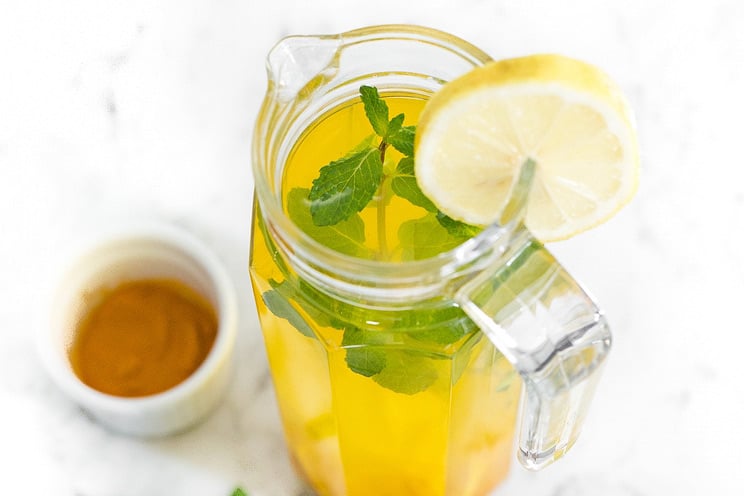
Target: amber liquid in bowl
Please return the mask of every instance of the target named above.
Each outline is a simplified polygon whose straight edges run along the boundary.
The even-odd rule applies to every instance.
[[[151,279],[125,282],[113,288],[101,290],[91,298],[95,301],[77,324],[68,353],[73,370],[81,381],[92,388],[104,393],[121,397],[143,397],[163,392],[176,386],[193,374],[206,358],[216,338],[218,321],[215,311],[205,298],[184,283],[173,279]]]

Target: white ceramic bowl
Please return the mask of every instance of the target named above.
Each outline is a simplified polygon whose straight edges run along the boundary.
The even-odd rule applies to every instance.
[[[42,360],[50,375],[60,388],[102,424],[118,432],[142,437],[163,436],[187,429],[206,417],[219,401],[229,383],[237,325],[237,307],[234,287],[222,264],[208,248],[188,232],[170,225],[147,222],[96,235],[71,261],[50,294],[48,318],[40,330],[38,344]],[[77,323],[87,310],[89,296],[101,288],[114,286],[122,282],[144,278],[172,278],[182,281],[203,295],[214,306],[218,319],[218,331],[212,348],[201,366],[186,380],[164,392],[144,397],[128,398],[104,394],[84,384],[75,374],[68,358],[68,349]]]

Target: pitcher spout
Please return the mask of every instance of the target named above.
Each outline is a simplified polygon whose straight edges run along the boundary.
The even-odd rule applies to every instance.
[[[274,90],[274,95],[281,103],[293,100],[304,95],[317,85],[311,83],[324,80],[331,76],[338,69],[337,58],[342,42],[340,36],[290,36],[279,41],[272,49],[267,58],[267,70],[269,82],[269,88]]]

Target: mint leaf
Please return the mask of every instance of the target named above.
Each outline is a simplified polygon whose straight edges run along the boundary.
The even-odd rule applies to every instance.
[[[394,133],[388,132],[385,140],[397,150],[408,157],[412,157],[414,154],[414,143],[416,126],[406,126],[402,127]]]
[[[241,488],[239,487],[235,489],[231,495],[232,496],[250,496]]]
[[[442,345],[452,344],[458,342],[459,340],[475,331],[475,325],[470,319],[462,319],[458,322],[452,325],[446,321],[442,321],[439,325],[419,332],[411,333],[412,338],[419,341],[430,342]]]
[[[414,172],[414,160],[410,157],[405,157],[399,162],[391,182],[392,189],[397,195],[402,197],[415,205],[423,208],[431,212],[437,212],[436,206],[426,197],[417,184]]]
[[[451,236],[448,232],[438,221],[436,216],[428,212],[424,217],[407,221],[401,224],[398,231],[402,253],[402,259],[407,260],[417,260],[431,257],[454,248],[463,242],[462,238]]]
[[[380,98],[377,88],[370,86],[361,86],[359,90],[364,107],[365,113],[376,134],[381,137],[385,137],[387,133],[389,124],[388,120],[389,112],[387,104]]]
[[[396,327],[410,330],[405,334],[417,343],[411,343],[415,346],[419,343],[435,344],[429,348],[432,352],[450,353],[452,349],[448,345],[454,344],[466,337],[478,332],[479,330],[472,320],[468,318],[460,307],[451,302],[443,306],[441,301],[430,306],[419,306],[401,313],[396,319]]]
[[[537,282],[553,273],[556,261],[549,252],[545,251],[539,241],[531,240],[521,247],[494,275],[491,281],[474,290],[472,294],[472,300],[491,315],[496,315],[516,299],[525,299],[530,300],[536,298],[529,288],[542,287],[546,284]]]
[[[330,226],[347,219],[367,206],[372,199],[381,181],[383,167],[378,147],[369,147],[352,153],[321,168],[319,176],[314,180],[309,196],[310,206],[313,222],[318,226]]]
[[[364,246],[365,236],[364,223],[358,214],[353,214],[346,220],[340,221],[332,226],[317,226],[313,220],[311,212],[311,203],[308,198],[310,191],[303,188],[293,188],[287,196],[287,213],[294,223],[309,236],[318,242],[336,251],[353,256],[366,257],[369,249]]]
[[[378,140],[375,134],[371,133],[362,140],[349,151],[347,155],[369,149],[370,148],[378,146]]]
[[[374,376],[384,369],[386,363],[384,351],[366,346],[358,348],[351,348],[346,350],[346,362],[349,369],[354,372],[363,376],[368,377]]]
[[[255,218],[257,219],[258,230],[264,241],[265,246],[274,262],[283,274],[288,273],[288,268],[284,259],[274,243],[273,239],[269,234],[265,224],[264,217],[261,211],[257,199],[254,199]]]
[[[467,239],[475,236],[481,232],[482,228],[474,226],[452,219],[441,212],[437,212],[437,219],[441,226],[445,228],[450,235],[460,238]]]
[[[482,339],[486,339],[482,333],[479,333],[461,348],[458,351],[452,359],[452,383],[455,384],[468,368],[474,349]]]
[[[384,138],[385,141],[389,141],[389,137],[394,135],[400,132],[405,116],[402,112],[393,118],[389,123]]]
[[[286,320],[301,333],[306,336],[314,338],[315,336],[311,328],[297,310],[291,305],[290,301],[294,296],[294,290],[290,284],[286,280],[280,283],[270,280],[273,289],[267,291],[262,294],[262,298],[268,309],[276,316]]]
[[[402,394],[412,395],[425,390],[435,382],[438,375],[433,360],[420,354],[404,350],[391,350],[386,353],[386,366],[377,374],[371,378],[383,387]]]
[[[350,370],[366,377],[370,377],[381,372],[384,368],[386,364],[385,352],[381,349],[373,347],[376,340],[375,338],[382,333],[374,331],[367,331],[354,327],[349,327],[345,329],[342,341],[342,346],[346,348],[346,362]]]

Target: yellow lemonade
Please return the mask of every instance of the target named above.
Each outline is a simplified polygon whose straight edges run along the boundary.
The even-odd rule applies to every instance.
[[[251,277],[288,447],[297,469],[320,496],[484,496],[506,475],[510,462],[521,383],[513,368],[456,305],[444,296],[418,301],[414,305],[380,308],[362,301],[334,298],[297,276],[275,246],[256,207],[254,212],[251,260]],[[377,196],[344,227],[356,233],[349,242],[335,227],[313,227],[310,236],[341,252],[353,244],[356,256],[383,261],[407,261],[428,257],[455,246],[464,240],[452,237],[437,221],[435,214],[387,191],[384,183]],[[297,140],[285,165],[282,184],[283,203],[288,216],[304,230],[303,219],[309,218],[307,195],[323,166],[337,159],[372,135],[361,101],[357,98],[319,117]],[[382,94],[392,116],[405,113],[405,125],[415,125],[426,99],[421,95],[397,93]],[[384,154],[384,173],[392,175],[404,156],[390,146]]]

